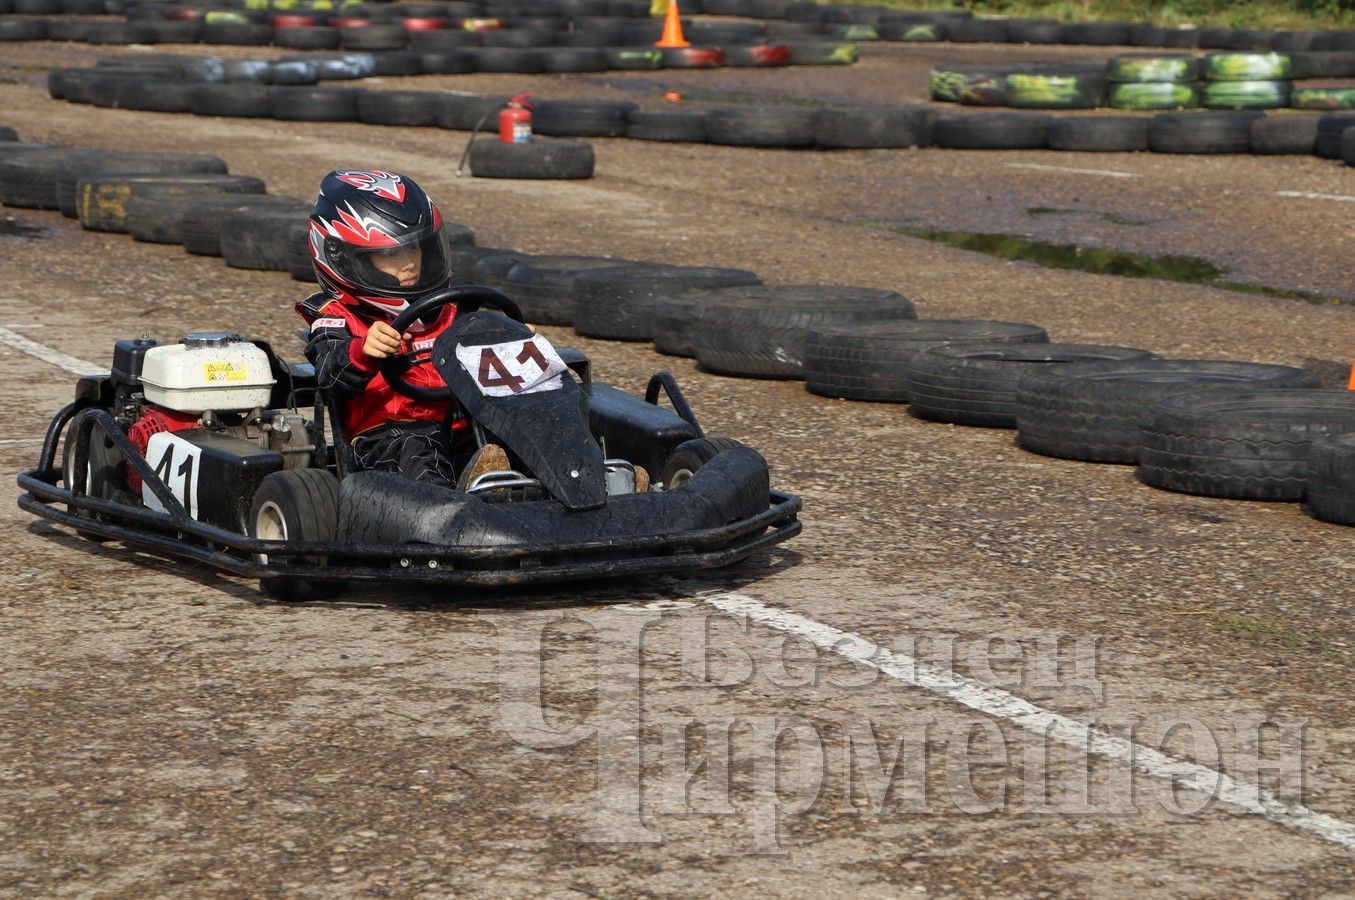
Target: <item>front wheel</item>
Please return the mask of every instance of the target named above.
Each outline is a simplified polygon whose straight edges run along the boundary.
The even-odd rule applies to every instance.
[[[692,439],[679,444],[668,457],[660,474],[660,481],[665,491],[676,489],[686,483],[696,471],[720,453],[745,446],[740,442],[730,438],[717,437]]]
[[[260,539],[295,542],[332,541],[337,534],[339,482],[328,470],[309,468],[275,472],[265,478],[255,493],[249,519],[250,536]],[[323,567],[328,562],[326,557],[289,558],[288,565],[299,570],[296,574],[267,576],[261,579],[261,590],[272,597],[285,603],[327,599],[336,595],[343,589],[345,583],[338,581],[314,580],[305,576],[304,569]],[[259,562],[268,563],[266,554],[258,554]]]

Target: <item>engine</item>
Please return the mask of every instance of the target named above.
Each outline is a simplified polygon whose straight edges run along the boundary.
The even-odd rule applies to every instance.
[[[275,381],[268,354],[259,346],[234,334],[200,333],[185,336],[178,344],[162,344],[146,339],[117,341],[111,373],[116,395],[114,415],[126,424],[129,439],[147,459],[155,435],[183,433],[184,439],[211,439],[214,446],[230,449],[221,439],[240,441],[281,456],[281,468],[302,468],[314,463],[320,442],[311,421],[292,409],[270,409]],[[134,491],[141,492],[140,480],[129,471]]]

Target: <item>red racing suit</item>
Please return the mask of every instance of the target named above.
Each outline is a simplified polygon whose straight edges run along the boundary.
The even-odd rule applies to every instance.
[[[394,392],[379,371],[380,361],[364,355],[362,348],[372,321],[361,316],[352,308],[320,292],[296,304],[297,311],[310,326],[305,356],[314,365],[318,389],[338,400],[344,412],[344,428],[349,441],[375,428],[402,422],[446,423],[454,432],[469,428],[469,421],[454,403],[415,400]],[[413,336],[411,349],[430,347],[435,339],[450,326],[456,315],[456,307],[449,305],[443,309],[436,323]],[[411,368],[405,376],[410,383],[418,386],[441,387],[446,384],[428,360]]]

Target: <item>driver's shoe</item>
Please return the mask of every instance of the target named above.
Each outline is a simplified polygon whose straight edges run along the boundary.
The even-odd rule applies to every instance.
[[[506,453],[502,447],[493,443],[487,443],[474,454],[463,469],[457,481],[456,490],[464,492],[481,476],[491,472],[500,471],[512,471]]]

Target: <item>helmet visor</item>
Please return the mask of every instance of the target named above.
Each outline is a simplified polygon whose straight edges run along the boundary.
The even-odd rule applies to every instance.
[[[357,286],[377,292],[402,295],[416,294],[445,284],[449,274],[449,248],[445,230],[440,227],[436,231],[420,239],[394,247],[373,249],[353,249],[349,251],[350,277]]]

